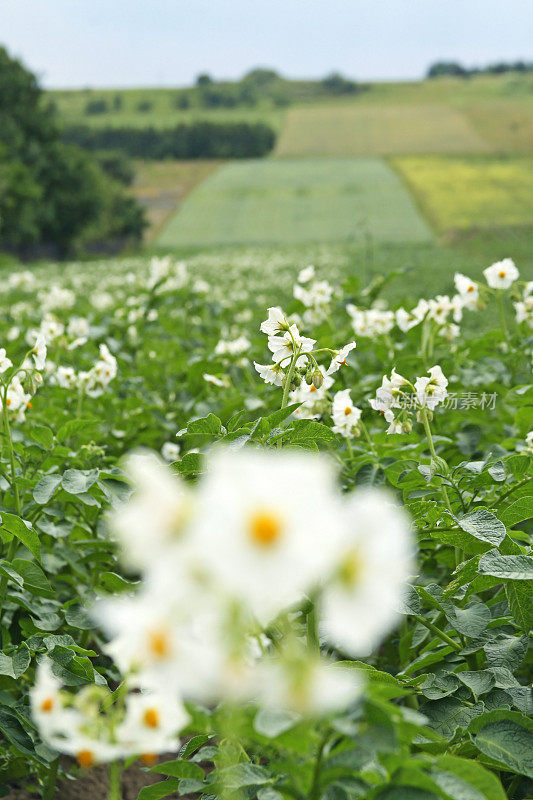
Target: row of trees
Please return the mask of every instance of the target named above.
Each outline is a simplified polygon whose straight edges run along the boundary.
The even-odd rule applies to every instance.
[[[183,124],[168,129],[144,128],[72,126],[64,130],[63,137],[67,143],[73,143],[86,149],[98,151],[105,150],[119,151],[131,157],[150,159],[242,158],[261,157],[270,152],[275,144],[275,134],[272,128],[263,123],[217,123],[205,121],[199,121],[187,125]]]
[[[335,72],[318,81],[297,82],[285,79],[272,69],[258,68],[249,72],[239,81],[216,81],[207,72],[198,76],[194,87],[177,90],[172,102],[177,110],[185,110],[193,107],[200,108],[227,108],[252,107],[261,102],[267,101],[274,106],[286,106],[299,97],[300,84],[306,85],[306,93],[318,96],[354,94],[363,90],[364,86]],[[89,98],[85,106],[85,114],[92,115],[119,112],[123,107],[122,96],[116,93],[114,96]],[[136,110],[140,112],[148,112],[152,110],[152,104],[149,99],[137,100]]]
[[[483,67],[466,67],[458,62],[454,61],[440,61],[432,64],[428,70],[427,77],[434,78],[446,76],[459,77],[465,78],[485,74],[493,75],[511,73],[525,73],[533,71],[533,62],[527,62],[520,60],[513,62],[496,62]]]
[[[137,240],[142,236],[144,221],[142,210],[134,200],[125,195],[122,181],[117,180],[102,163],[75,145],[63,142],[53,108],[44,102],[43,94],[34,75],[9,55],[5,48],[0,48],[0,248],[25,254],[46,246],[59,254],[97,242]]]

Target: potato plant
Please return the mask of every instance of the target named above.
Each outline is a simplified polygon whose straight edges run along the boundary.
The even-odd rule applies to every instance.
[[[2,647],[0,658],[0,780],[5,787],[28,786],[46,800],[61,796],[61,782],[102,762],[110,765],[109,798],[121,798],[121,770],[137,759],[161,780],[141,790],[139,800],[173,797],[339,800],[524,800],[531,796],[533,733],[530,692],[533,558],[531,554],[532,482],[531,290],[509,258],[490,267],[481,282],[450,274],[450,295],[422,299],[413,309],[386,306],[386,278],[362,287],[351,270],[336,284],[309,266],[262,293],[238,271],[217,285],[168,258],[103,263],[84,270],[14,272],[7,278],[1,323],[0,394],[2,406],[0,595]],[[172,660],[172,672],[153,671],[135,643],[150,595],[151,561],[159,550],[175,572],[158,578],[169,598],[180,588],[182,562],[164,536],[194,525],[206,557],[208,583],[189,585],[176,607],[200,618],[207,595],[228,609],[220,648],[206,649],[202,640],[179,678],[179,705],[166,704],[165,735],[158,736],[161,716],[144,702],[139,672],[172,683],[182,666]],[[263,499],[274,495],[296,513],[309,536],[289,571],[283,558],[264,586],[261,569],[245,582],[256,562],[240,560],[226,515],[254,495],[261,498],[252,529],[256,545],[270,546],[280,531]],[[339,504],[350,513],[359,558],[328,565],[338,546]],[[341,622],[328,593],[341,568],[354,591]],[[162,455],[146,473],[122,457],[141,448]],[[231,690],[217,659],[230,640],[235,643]],[[313,480],[318,462],[335,473],[335,489]],[[368,572],[363,555],[380,541],[389,542]],[[327,664],[336,678],[314,682],[314,664]],[[137,724],[145,727],[146,743],[123,744]],[[159,629],[151,653],[166,658],[168,642]],[[298,464],[282,487],[277,479],[288,463]],[[372,495],[370,513],[349,505]],[[193,498],[192,524],[184,512],[183,495]],[[257,646],[248,660],[242,654],[251,636]],[[56,699],[62,715],[48,724]],[[161,520],[167,508],[184,516]],[[138,723],[127,715],[142,705]]]

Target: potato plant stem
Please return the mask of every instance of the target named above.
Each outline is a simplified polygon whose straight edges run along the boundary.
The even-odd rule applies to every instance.
[[[456,642],[447,634],[426,618],[420,615],[414,615],[415,619],[445,643],[457,651],[461,651],[461,645]]]
[[[438,457],[435,449],[431,431],[426,408],[421,408],[421,416],[429,446],[430,452],[433,459],[437,459]],[[445,504],[448,511],[453,515],[453,512],[449,498],[445,485],[441,484],[440,486]]]
[[[318,621],[315,602],[312,602],[311,607],[307,615],[307,641],[309,649],[314,652],[318,652],[320,648],[319,640]]]
[[[507,341],[509,338],[509,336],[505,316],[503,301],[503,295],[501,291],[498,291],[497,294],[500,319],[501,326],[504,337]]]
[[[59,764],[59,757],[51,762],[49,772],[46,778],[46,782],[43,788],[42,800],[53,800],[56,790],[57,777]]]
[[[121,781],[122,764],[118,761],[114,761],[109,764],[109,787],[108,800],[122,800]]]
[[[329,732],[322,739],[319,745],[315,762],[311,787],[309,794],[309,800],[318,800],[320,796],[320,781],[325,747],[329,737]]]
[[[285,382],[281,407],[282,409],[286,407],[288,403],[288,398],[293,377],[299,353],[299,352],[295,352],[292,358],[289,369],[285,378]]]

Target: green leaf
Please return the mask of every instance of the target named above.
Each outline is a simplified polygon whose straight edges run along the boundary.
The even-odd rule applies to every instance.
[[[514,619],[526,634],[533,626],[533,584],[529,581],[520,581],[512,580],[505,583],[505,591],[511,612]]]
[[[68,625],[75,628],[83,630],[91,630],[94,626],[86,610],[81,605],[75,604],[68,607],[65,613],[65,619]]]
[[[79,431],[87,429],[96,425],[97,424],[96,420],[90,419],[74,419],[68,421],[58,429],[56,436],[58,441],[63,442]]]
[[[486,605],[480,602],[476,602],[463,609],[454,606],[452,610],[446,612],[447,619],[457,632],[472,638],[479,636],[485,630],[491,619],[490,610]]]
[[[102,589],[108,591],[108,592],[117,594],[124,591],[130,591],[135,587],[139,585],[139,581],[130,581],[115,573],[110,571],[101,573],[99,577],[98,589]]]
[[[69,469],[64,472],[61,481],[62,488],[70,494],[79,494],[87,492],[90,487],[95,483],[98,478],[99,473],[98,469],[87,470]]]
[[[439,787],[445,793],[453,800],[506,800],[506,795],[499,780],[494,774],[477,762],[472,760],[449,755],[438,758],[430,772],[431,777]]]
[[[40,544],[38,535],[31,527],[30,523],[25,523],[19,516],[3,511],[1,513],[1,523],[3,528],[17,538],[31,553],[36,559],[40,561]]]
[[[425,789],[406,785],[407,786],[393,785],[392,784],[382,789],[374,796],[376,800],[439,800],[438,795]]]
[[[517,524],[533,517],[533,496],[524,496],[517,499],[503,510],[499,512],[499,517],[504,524],[509,528]]]
[[[48,598],[54,598],[55,595],[49,582],[45,574],[40,566],[34,562],[20,558],[15,558],[12,563],[12,566],[23,579],[25,589],[35,595]]]
[[[465,531],[480,540],[495,545],[499,545],[506,535],[506,529],[504,524],[491,512],[483,508],[479,508],[474,511],[460,518],[456,518],[457,524]]]
[[[528,777],[533,778],[533,732],[512,720],[508,719],[502,719],[484,726],[472,737],[475,745],[483,754],[503,765],[511,771]]]
[[[179,790],[180,779],[171,778],[165,781],[145,787],[139,793],[137,800],[160,800]]]
[[[257,792],[257,800],[283,800],[283,795],[282,795],[274,789],[270,787],[262,788]]]
[[[478,571],[480,574],[489,575],[508,580],[533,580],[533,556],[523,555],[501,555],[498,550],[490,550],[481,557],[479,562]]]
[[[250,786],[259,786],[267,783],[272,782],[272,778],[264,767],[259,766],[249,763],[241,763],[226,768],[219,771],[218,777],[225,789],[230,790],[235,790]]]
[[[52,431],[49,427],[40,425],[33,425],[28,433],[31,439],[41,445],[46,450],[50,450],[53,445],[54,436]]]
[[[477,671],[463,671],[457,673],[457,677],[463,684],[467,686],[476,698],[490,691],[495,686],[495,678],[493,673],[488,670],[481,670]]]
[[[14,654],[12,659],[13,663],[13,669],[14,675],[17,679],[26,672],[31,662],[31,656],[28,647],[23,643]]]
[[[494,481],[501,482],[505,480],[506,476],[505,466],[502,461],[497,461],[488,466],[488,472]]]
[[[177,470],[180,474],[187,475],[193,475],[205,472],[206,468],[206,459],[204,455],[200,453],[186,453],[183,457],[177,464]]]
[[[13,659],[8,655],[0,651],[0,675],[5,675],[14,678],[15,676],[13,663]]]
[[[35,486],[33,490],[33,497],[36,502],[41,505],[47,504],[60,484],[62,477],[61,475],[54,474],[52,475],[46,475],[41,478]]]
[[[196,779],[203,780],[205,776],[202,768],[198,765],[186,760],[180,759],[176,759],[158,764],[150,769],[151,772],[177,778],[188,779]]]
[[[222,425],[221,421],[218,417],[211,413],[205,417],[194,420],[187,425],[186,433],[191,434],[197,434],[217,437],[226,433],[226,429]]]
[[[514,672],[522,662],[526,654],[528,645],[528,636],[519,637],[521,638],[504,634],[499,634],[494,640],[485,644],[483,648],[487,657],[487,661],[490,667],[505,667]]]
[[[254,729],[260,734],[268,738],[274,738],[293,727],[298,720],[298,715],[286,710],[262,709],[255,715],[254,722]]]

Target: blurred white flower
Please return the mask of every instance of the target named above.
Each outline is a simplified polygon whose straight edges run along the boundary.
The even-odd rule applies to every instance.
[[[406,583],[413,568],[413,545],[409,522],[404,512],[394,504],[386,493],[376,490],[362,490],[346,497],[343,510],[345,523],[342,528],[335,571],[321,598],[321,629],[328,640],[350,655],[368,655],[396,623]]]
[[[7,357],[5,348],[0,348],[0,373],[3,373],[11,367],[13,366],[12,361]]]
[[[180,447],[178,443],[174,442],[165,442],[161,449],[161,455],[165,461],[171,463],[177,461],[179,457],[180,453]]]
[[[208,472],[199,487],[191,537],[207,571],[223,592],[243,603],[264,623],[291,604],[296,602],[320,580],[333,556],[330,536],[335,536],[338,500],[332,468],[329,462],[319,457],[310,458],[304,454],[242,451],[221,451],[213,455]]]
[[[489,287],[497,289],[508,289],[519,276],[519,272],[513,260],[509,258],[506,258],[501,261],[494,263],[483,271],[486,280]]]

